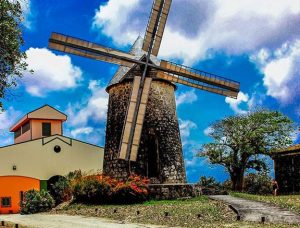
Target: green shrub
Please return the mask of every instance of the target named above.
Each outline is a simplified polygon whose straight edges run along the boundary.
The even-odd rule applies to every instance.
[[[99,175],[89,175],[91,176],[87,176],[75,179],[72,183],[71,187],[74,198],[74,201],[83,203],[96,204],[109,202],[110,199],[112,194],[111,186],[109,182],[105,179],[104,179]]]
[[[244,177],[244,191],[251,194],[257,194],[264,195],[271,194],[272,192],[272,186],[271,182],[272,182],[271,178],[268,174],[264,172],[259,172],[261,173],[250,173]]]
[[[57,181],[51,186],[49,186],[51,189],[50,193],[54,199],[55,200],[55,204],[57,205],[63,202],[65,202],[71,199],[72,197],[72,193],[70,184],[68,179],[64,177],[59,177]]]
[[[202,176],[199,181],[198,183],[202,188],[202,193],[205,195],[209,195],[224,194],[228,194],[226,190],[226,189],[223,188],[222,184],[216,181],[214,177],[210,177]]]
[[[33,214],[35,213],[48,211],[52,209],[54,207],[55,203],[54,199],[51,196],[47,191],[43,190],[39,191],[35,190],[30,190],[26,192],[25,192],[23,201],[21,203],[21,214]]]
[[[230,191],[228,190],[232,190],[232,183],[230,179],[227,180],[222,183],[222,185],[224,189]]]

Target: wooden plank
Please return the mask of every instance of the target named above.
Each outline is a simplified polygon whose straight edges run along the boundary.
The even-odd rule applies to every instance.
[[[127,149],[129,141],[131,130],[133,126],[132,125],[133,120],[134,116],[135,109],[137,102],[138,91],[140,86],[141,81],[141,77],[135,76],[134,79],[130,97],[128,108],[126,115],[125,122],[121,138],[121,144],[120,146],[118,158],[121,159],[125,160],[126,159]]]
[[[152,78],[148,78],[148,76],[145,80],[143,89],[142,94],[140,105],[138,111],[137,121],[136,124],[133,139],[131,151],[130,156],[130,161],[136,161],[137,157],[138,150],[140,142],[141,135],[144,121],[146,111],[149,95],[149,94],[151,87]]]
[[[120,65],[130,67],[134,65],[132,62],[126,61],[121,58],[136,59],[133,55],[113,49],[102,46],[98,44],[93,43],[61,34],[52,33],[49,42],[49,48],[67,53],[76,55],[89,58]],[[104,54],[96,54],[97,52],[92,51],[99,51]],[[83,48],[89,48],[89,51],[87,51]],[[114,55],[117,57],[112,57],[107,55]],[[55,43],[58,41],[60,43]]]
[[[164,31],[167,18],[171,4],[171,0],[165,0],[163,6],[161,13],[158,19],[159,21],[157,25],[157,29],[153,37],[154,41],[153,46],[151,52],[151,54],[157,56],[160,48],[162,36]],[[147,52],[148,52],[150,45],[153,33],[154,33],[157,17],[160,10],[160,8],[162,0],[155,0],[153,4],[146,31],[143,45],[142,49]]]
[[[216,86],[224,89],[233,91],[234,92],[238,92],[240,87],[239,83],[224,78],[224,80],[220,77],[215,76],[211,74],[199,71],[195,71],[191,69],[189,70],[188,68],[162,60],[160,65],[161,67],[166,69],[166,71],[170,70],[173,74],[176,74],[182,77],[188,78],[196,81],[206,83],[206,84]]]
[[[233,98],[237,98],[238,92],[231,91],[227,90],[219,89],[220,88],[211,87],[200,84],[198,84],[181,79],[173,75],[160,71],[156,75],[158,79],[159,78],[171,81],[172,82],[178,83],[181,84],[199,89],[213,93],[219,94],[225,96]]]

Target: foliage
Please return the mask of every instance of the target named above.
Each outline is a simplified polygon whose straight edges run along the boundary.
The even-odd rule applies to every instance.
[[[273,151],[287,147],[292,144],[292,134],[294,131],[293,121],[279,112],[266,110],[258,110],[242,115],[228,117],[215,123],[211,127],[212,130],[209,135],[215,140],[212,143],[204,144],[201,151],[197,156],[206,156],[212,164],[218,164],[222,165],[226,168],[230,175],[233,186],[232,189],[240,191],[242,188],[244,173],[246,170],[251,168],[259,171],[267,169],[267,164],[258,155],[262,154],[270,156]]]
[[[210,177],[202,176],[199,181],[199,185],[201,185],[202,189],[202,193],[205,195],[210,195],[223,194],[227,194],[227,193],[223,187],[221,183],[217,182],[214,177]]]
[[[51,196],[47,191],[43,190],[39,191],[35,190],[30,190],[26,192],[25,192],[23,201],[21,203],[21,214],[33,214],[35,213],[48,211],[52,208],[54,207],[55,203],[54,199]]]
[[[243,198],[257,201],[261,202],[270,203],[276,206],[290,210],[291,210],[297,213],[300,213],[300,195],[286,195],[280,196],[266,195],[268,196],[262,195],[258,195],[242,193],[232,192],[233,193],[229,193],[234,196]]]
[[[148,192],[147,183],[148,185],[148,179],[135,175],[131,175],[126,181],[117,181],[116,179],[98,174],[88,175],[82,174],[79,170],[74,172],[68,175],[70,187],[72,193],[74,197],[74,201],[77,202],[92,204],[102,204],[117,203],[128,204],[140,202],[147,200]]]
[[[65,202],[71,199],[72,197],[72,193],[70,184],[68,179],[64,177],[59,177],[57,181],[51,186],[48,186],[52,189],[51,190],[50,192],[55,201],[56,206],[57,205],[63,202]]]
[[[201,176],[199,182],[199,183],[202,187],[211,188],[216,188],[221,187],[221,184],[216,181],[214,177],[211,177]]]
[[[148,194],[149,194],[147,186],[149,182],[148,179],[135,175],[131,175],[125,182],[118,182],[114,188],[113,189],[113,201],[117,203],[121,203],[125,204],[142,202],[147,200],[148,198]]]
[[[10,0],[0,0],[0,11],[1,15],[0,20],[0,81],[0,99],[4,98],[6,89],[16,86],[16,79],[21,76],[23,72],[27,69],[27,63],[25,62],[26,56],[25,52],[22,52],[20,49],[24,42],[22,34],[21,25],[23,19],[22,14],[21,3],[17,0],[12,1]],[[2,109],[2,104],[0,101],[0,112]]]
[[[222,183],[222,185],[225,190],[231,190],[232,188],[232,183],[230,179],[226,180]]]
[[[272,180],[270,176],[265,172],[261,172],[257,173],[250,173],[244,177],[244,191],[251,194],[257,194],[264,195],[271,194],[272,192]]]
[[[71,187],[73,195],[75,199],[75,201],[84,203],[97,204],[102,203],[106,203],[111,197],[111,189],[112,187],[109,178],[104,178],[103,179],[101,175],[92,175],[88,176],[83,176],[80,178],[78,178],[71,182],[72,183]]]

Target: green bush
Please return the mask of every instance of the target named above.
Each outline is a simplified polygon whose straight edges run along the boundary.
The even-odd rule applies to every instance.
[[[74,201],[84,203],[94,204],[105,203],[109,201],[112,193],[110,183],[108,182],[100,176],[98,175],[91,175],[89,176],[83,177],[76,179],[72,182],[72,192],[74,197]]]
[[[259,172],[261,173],[250,173],[244,177],[244,192],[246,192],[252,194],[257,194],[264,195],[271,194],[272,192],[272,186],[271,182],[272,182],[271,178],[268,174],[264,172]]]
[[[21,214],[33,214],[35,213],[48,211],[52,209],[54,207],[55,203],[54,199],[51,196],[47,191],[43,190],[39,191],[35,190],[30,190],[26,192],[25,192],[23,201],[21,203]]]
[[[222,184],[216,181],[214,177],[210,177],[202,176],[199,181],[198,183],[202,188],[202,193],[205,195],[209,195],[224,194],[228,194],[226,190],[226,189],[223,188]]]
[[[55,204],[57,205],[63,202],[65,202],[71,199],[72,197],[72,193],[70,184],[68,179],[64,177],[59,177],[57,181],[51,186],[49,186],[51,190],[50,193],[54,199],[55,200]]]

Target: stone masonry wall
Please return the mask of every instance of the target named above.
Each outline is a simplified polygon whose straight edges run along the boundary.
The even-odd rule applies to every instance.
[[[109,94],[109,100],[106,133],[106,139],[104,159],[104,173],[115,177],[122,180],[126,179],[130,173],[135,173],[143,176],[147,176],[151,179],[153,183],[186,183],[186,177],[178,121],[176,111],[175,97],[174,94],[175,86],[169,82],[153,80],[150,91],[149,97],[138,155],[137,162],[131,162],[119,160],[117,156],[127,107],[129,100],[130,93],[132,85],[132,78],[107,89]],[[136,69],[129,73],[129,78],[134,75],[141,74],[140,69]],[[155,74],[155,72],[150,72],[150,74]]]
[[[300,154],[296,155],[293,155],[279,156],[274,159],[275,161],[275,176],[277,183],[278,181],[279,189],[280,193],[287,193],[300,192]]]

